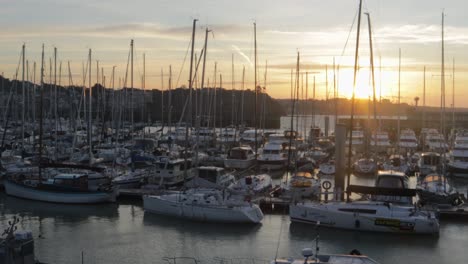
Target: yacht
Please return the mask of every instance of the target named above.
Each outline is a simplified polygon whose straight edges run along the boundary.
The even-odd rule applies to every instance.
[[[449,161],[447,165],[447,171],[451,174],[455,176],[461,176],[468,177],[468,133],[461,133],[456,136],[453,149],[449,153]]]
[[[460,195],[448,182],[447,178],[443,175],[436,173],[430,173],[423,178],[417,185],[416,187],[419,191],[420,200],[424,203],[436,204],[441,205],[459,205],[462,201]]]
[[[224,165],[226,168],[233,169],[247,169],[254,165],[256,160],[256,156],[255,153],[250,146],[242,146],[240,147],[235,147],[230,150],[228,155],[227,157],[224,161]]]
[[[251,129],[247,130],[245,130],[241,135],[240,137],[241,143],[245,144],[254,145],[256,140],[258,145],[259,144],[262,142],[263,142],[263,135],[261,131],[259,130],[257,130],[257,136],[255,139],[255,130]]]
[[[419,171],[419,175],[423,177],[429,174],[430,173],[436,172],[439,170],[441,163],[441,158],[440,154],[433,152],[422,152],[420,156],[418,161],[416,170]]]
[[[372,149],[377,152],[384,152],[386,153],[391,146],[390,140],[389,137],[388,132],[384,131],[379,131],[377,132],[373,132],[371,136],[371,140],[370,143],[371,149]]]
[[[258,206],[247,201],[231,199],[227,198],[226,193],[218,190],[208,189],[192,189],[182,192],[174,192],[162,195],[145,195],[143,198],[143,207],[145,211],[153,213],[191,219],[201,221],[231,223],[252,223],[256,224],[261,222],[263,218],[263,214]]]
[[[271,177],[267,174],[260,174],[258,175],[249,175],[241,178],[235,182],[231,184],[228,188],[230,192],[234,194],[251,195],[260,194],[271,190],[272,186],[272,181]]]
[[[236,143],[239,142],[240,138],[239,131],[234,127],[229,127],[225,128],[222,128],[217,139],[217,142],[220,144],[224,144],[231,145]]]
[[[391,155],[382,165],[384,170],[390,171],[401,172],[407,174],[409,174],[409,167],[408,163],[405,158],[401,155],[397,154],[393,155]]]
[[[316,177],[314,177],[311,173],[307,172],[303,172],[299,171],[291,175],[286,183],[285,189],[287,194],[291,196],[295,200],[300,199],[306,197],[317,196],[320,191],[320,180]]]
[[[378,167],[377,163],[374,159],[370,158],[361,158],[352,165],[353,172],[357,175],[373,175],[378,171]]]
[[[235,176],[232,174],[227,172],[224,168],[220,167],[208,166],[203,166],[195,168],[195,177],[191,180],[186,183],[184,187],[191,188],[196,188],[200,187],[205,188],[221,189],[226,188],[235,182]]]
[[[169,186],[176,185],[181,183],[185,180],[189,180],[192,176],[191,169],[191,161],[178,158],[172,158],[165,156],[160,156],[156,158],[154,171],[148,176],[148,183],[158,185],[162,185]],[[184,167],[187,166],[187,168]]]
[[[302,250],[303,259],[284,258],[286,259],[276,258],[269,263],[274,264],[311,264],[315,263],[320,264],[358,264],[379,264],[376,261],[364,255],[362,255],[356,250],[352,250],[349,255],[341,254],[318,254],[317,251],[315,256],[311,248],[306,248]],[[317,245],[316,250],[319,249]]]
[[[288,154],[289,156],[288,150],[284,148],[282,144],[267,142],[263,148],[257,160],[258,164],[261,169],[272,170],[280,170],[285,168],[287,164],[288,160]]]
[[[213,128],[201,128],[197,131],[194,131],[191,135],[191,140],[192,142],[196,142],[197,140],[197,133],[198,135],[198,141],[200,145],[211,145],[215,143],[217,138],[216,132],[215,132]]]
[[[364,147],[364,134],[363,130],[353,130],[351,136],[351,142],[352,148],[356,151],[362,150]],[[349,136],[348,134],[346,142],[346,146],[349,146]]]
[[[411,152],[409,153],[414,153],[418,147],[418,141],[414,131],[410,129],[405,129],[400,132],[400,134],[398,144],[401,153],[406,153]]]
[[[336,170],[335,161],[333,160],[329,160],[328,162],[320,164],[319,167],[318,171],[318,175],[319,177],[326,176],[335,176]]]
[[[375,187],[382,188],[404,189],[408,189],[408,177],[404,173],[390,170],[388,171],[384,170],[378,172],[377,177],[375,183]],[[372,195],[371,198],[372,201],[389,202],[402,205],[407,205],[411,206],[413,203],[412,197],[406,196],[382,195]]]
[[[448,150],[448,146],[443,136],[438,131],[434,129],[430,129],[427,133],[426,135],[424,144],[425,144],[427,150],[437,152],[444,152]]]

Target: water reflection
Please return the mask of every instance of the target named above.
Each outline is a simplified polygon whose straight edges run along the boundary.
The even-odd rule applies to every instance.
[[[222,235],[224,237],[232,237],[241,238],[248,235],[254,235],[261,228],[262,224],[250,224],[228,223],[229,224],[194,221],[168,216],[161,215],[145,212],[143,218],[143,224],[146,226],[150,226],[167,229],[171,229],[181,233],[190,232],[191,235],[205,237],[210,237]]]
[[[104,218],[108,221],[115,221],[119,218],[118,208],[118,204],[113,203],[93,205],[81,205],[59,204],[36,201],[17,198],[3,194],[0,194],[0,203],[3,208],[0,216],[0,221],[6,221],[6,215],[18,215],[23,218],[39,217],[43,219],[52,218],[56,221],[68,223],[87,221],[88,219],[93,217],[98,218]]]

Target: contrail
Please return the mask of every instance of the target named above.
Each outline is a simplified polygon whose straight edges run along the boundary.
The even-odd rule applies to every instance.
[[[231,45],[233,49],[247,61],[252,68],[253,66],[253,64],[249,58],[249,57],[244,54],[240,49],[240,48],[235,45]]]

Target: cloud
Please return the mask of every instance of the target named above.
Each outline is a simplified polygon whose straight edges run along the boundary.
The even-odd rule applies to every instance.
[[[240,55],[244,58],[246,62],[248,62],[251,67],[253,67],[253,64],[247,55],[240,50],[240,48],[235,45],[231,45],[232,48]]]

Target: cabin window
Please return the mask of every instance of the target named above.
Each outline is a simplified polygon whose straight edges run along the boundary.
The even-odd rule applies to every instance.
[[[207,180],[211,182],[216,182],[217,175],[216,171],[204,170],[199,170],[199,178],[201,178]]]
[[[339,211],[355,213],[370,214],[376,214],[376,210],[368,209],[349,208],[340,208]]]
[[[395,188],[404,188],[403,182],[398,178],[390,177],[380,177],[377,185],[378,187]]]

